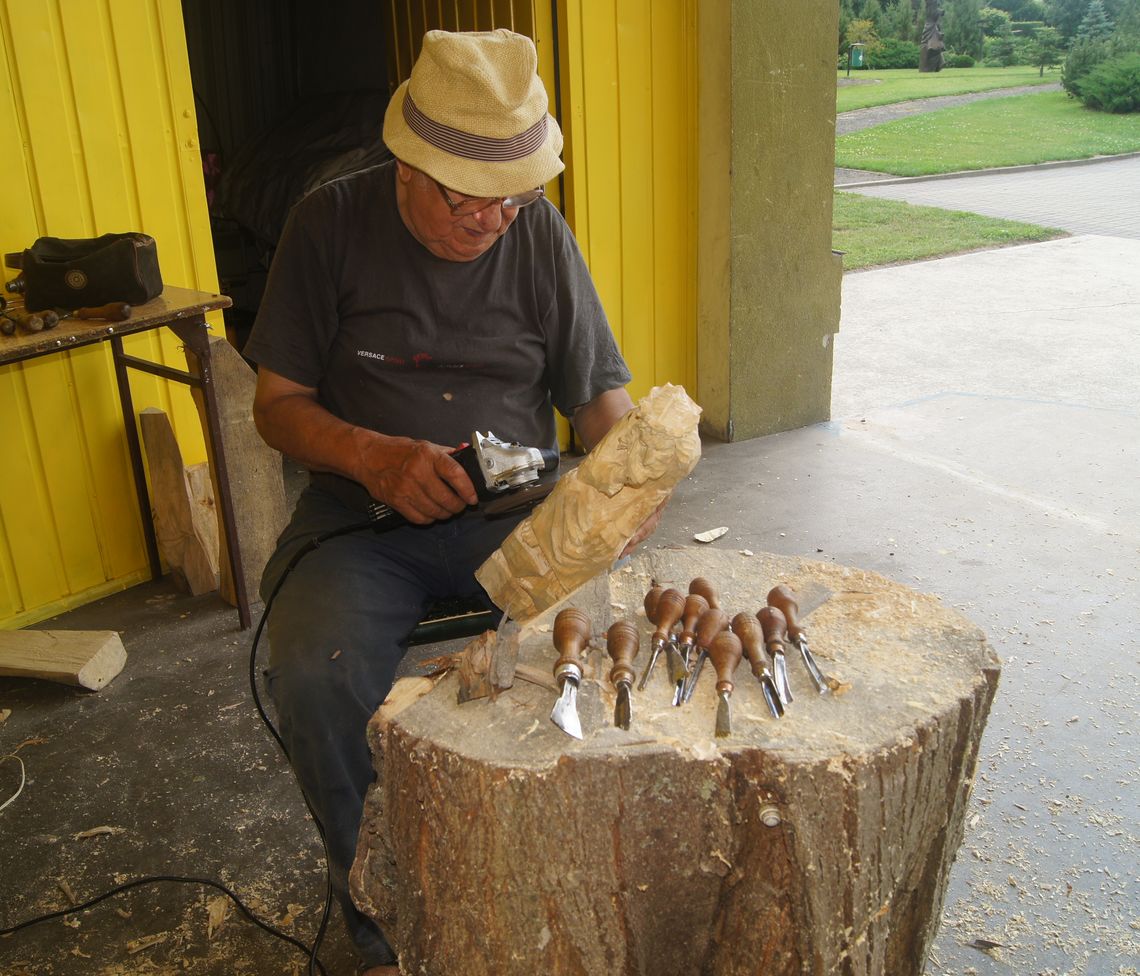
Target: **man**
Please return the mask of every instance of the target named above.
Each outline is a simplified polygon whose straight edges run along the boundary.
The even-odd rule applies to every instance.
[[[630,379],[576,245],[556,209],[542,198],[542,186],[562,170],[560,129],[549,114],[532,41],[503,30],[487,33],[429,33],[408,82],[398,88],[385,114],[384,137],[397,161],[324,185],[295,207],[279,244],[267,289],[245,354],[260,365],[253,416],[265,441],[314,471],[262,580],[262,596],[272,593],[292,556],[313,536],[360,522],[371,499],[388,504],[411,524],[390,532],[341,535],[306,555],[286,577],[268,622],[270,645],[269,686],[291,762],[326,833],[333,887],[369,974],[396,972],[393,954],[375,926],[353,909],[347,888],[365,790],[373,778],[364,727],[391,687],[406,637],[434,599],[482,593],[472,574],[522,517],[493,522],[468,509],[478,501],[472,483],[450,453],[476,430],[539,448],[556,446],[553,407],[569,417],[588,450],[633,406],[624,386]],[[630,544],[652,531],[652,518]]]

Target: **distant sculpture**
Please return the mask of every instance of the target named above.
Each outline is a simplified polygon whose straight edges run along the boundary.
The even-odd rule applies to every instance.
[[[919,72],[939,72],[943,66],[943,53],[945,46],[940,22],[943,13],[939,0],[926,0],[925,7],[925,22],[922,34]]]

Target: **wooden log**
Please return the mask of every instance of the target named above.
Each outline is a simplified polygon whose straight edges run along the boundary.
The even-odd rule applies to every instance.
[[[669,496],[677,484],[693,470],[701,454],[698,427],[700,409],[679,386],[668,384],[655,388],[620,420],[575,469],[562,476],[552,493],[513,532],[475,574],[495,604],[515,620],[526,621],[567,596],[570,592],[609,568],[638,528]]]
[[[492,698],[456,704],[457,678],[397,687],[368,726],[378,780],[369,792],[351,882],[357,904],[378,921],[400,956],[401,972],[421,976],[568,976],[649,973],[659,976],[787,974],[918,976],[937,928],[950,867],[958,847],[982,731],[997,684],[1000,663],[976,626],[936,600],[869,572],[786,557],[680,549],[647,552],[608,577],[608,597],[593,603],[571,599],[591,616],[597,649],[589,653],[578,703],[585,738],[572,740],[549,722],[553,693],[524,681]],[[699,575],[715,583],[725,612],[756,611],[778,581],[795,588],[815,658],[834,681],[834,693],[818,696],[796,654],[788,655],[794,699],[782,720],[772,719],[746,663],[734,674],[732,737],[715,739],[716,680],[708,667],[688,705],[673,707],[663,662],[634,701],[631,730],[615,729],[603,634],[613,619],[635,620],[642,635],[640,673],[652,628],[640,607],[652,581],[683,590]],[[558,604],[533,620],[519,647],[519,663],[549,671],[555,657],[548,630]]]
[[[249,604],[259,602],[258,588],[263,570],[288,519],[281,454],[264,443],[256,430],[252,416],[253,398],[256,386],[256,374],[231,344],[222,337],[209,336],[212,375],[235,521],[235,528]],[[228,551],[229,541],[219,525],[220,594],[231,604],[238,604]],[[204,402],[200,392],[194,390],[194,399],[205,427]],[[194,357],[187,355],[190,371],[199,370]],[[214,477],[215,498],[219,489]]]
[[[126,661],[126,653],[118,633],[110,631],[66,631],[21,630],[17,631],[0,631],[0,676],[38,678],[95,690],[101,689],[120,673]]]
[[[202,507],[192,496],[190,483],[180,450],[167,415],[156,407],[141,410],[139,417],[141,434],[145,450],[149,476],[152,510],[159,552],[178,584],[196,596],[218,589],[217,534],[202,530],[200,512],[197,516],[194,510]]]

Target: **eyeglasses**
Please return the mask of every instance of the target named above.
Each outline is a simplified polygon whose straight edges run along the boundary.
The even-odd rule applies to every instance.
[[[468,197],[458,201],[452,200],[448,190],[438,181],[433,179],[443,199],[454,217],[474,214],[496,204],[505,209],[517,209],[533,203],[545,195],[544,188],[540,187],[505,197]]]

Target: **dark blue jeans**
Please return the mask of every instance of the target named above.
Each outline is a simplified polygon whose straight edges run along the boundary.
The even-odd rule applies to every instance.
[[[365,792],[374,776],[365,734],[367,722],[389,692],[409,634],[435,599],[485,595],[473,576],[476,569],[498,546],[523,516],[493,520],[470,514],[426,527],[404,525],[388,532],[363,531],[331,539],[300,559],[275,597],[267,625],[270,646],[268,687],[292,767],[325,831],[333,890],[361,956],[369,966],[395,962],[394,955],[378,928],[353,907],[346,881],[354,857]],[[268,597],[294,554],[314,536],[362,521],[364,517],[318,487],[307,487],[265,570],[261,585],[262,598]]]

